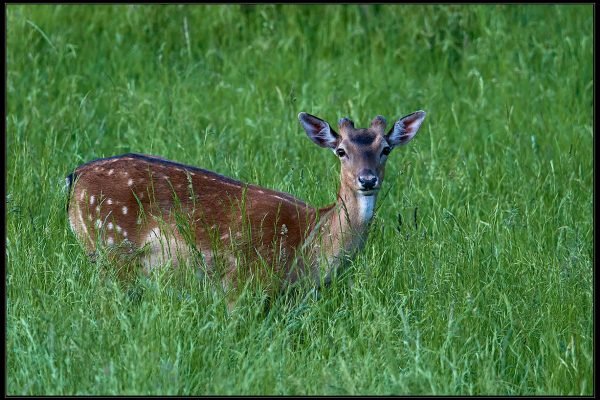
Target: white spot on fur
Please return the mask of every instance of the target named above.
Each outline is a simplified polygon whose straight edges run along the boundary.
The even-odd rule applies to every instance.
[[[98,214],[100,211],[100,206],[97,206],[95,209]]]
[[[81,208],[78,207],[78,216],[81,224],[81,228],[83,231],[86,238],[91,241],[91,239],[89,236],[86,224],[84,222],[82,213]]]
[[[130,178],[127,183],[129,185],[127,186],[132,186],[133,184],[133,179]]]
[[[109,198],[107,201],[108,206],[109,205],[112,205],[113,203],[112,199]]]
[[[114,169],[110,169],[108,173],[109,176],[113,174],[114,173]]]
[[[362,196],[362,195],[358,197],[359,213],[359,217],[362,222],[368,222],[372,219],[373,215],[376,196]]]
[[[116,225],[116,231],[119,233],[121,233],[122,229],[119,225]]]
[[[129,236],[128,235],[126,231],[123,231],[123,236],[125,237]]]
[[[99,219],[97,219],[95,223],[96,228],[99,229],[102,227],[102,221]]]
[[[113,237],[108,237],[107,239],[107,243],[108,245],[112,245],[114,244],[114,240]]]
[[[112,230],[113,228],[113,223],[111,222],[109,222],[107,226],[108,230]]]
[[[93,205],[95,201],[95,197],[93,194],[90,198],[90,205]]]
[[[122,208],[122,212],[125,216],[127,214],[128,210],[127,206],[123,206]]]
[[[80,196],[80,201],[83,201],[85,196],[86,192],[85,190],[82,190]]]
[[[227,234],[225,234],[221,236],[221,240],[225,240],[225,239],[229,238],[229,234],[225,233]]]

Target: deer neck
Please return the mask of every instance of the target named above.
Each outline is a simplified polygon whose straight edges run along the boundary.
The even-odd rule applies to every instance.
[[[315,227],[315,236],[312,242],[313,262],[319,265],[319,260],[326,258],[328,269],[324,280],[329,281],[331,277],[331,272],[364,246],[368,235],[368,228],[374,213],[377,195],[365,196],[347,188],[342,185],[339,190],[336,203],[319,210],[320,217]],[[317,273],[318,269],[313,272]]]
[[[338,193],[337,200],[333,211],[329,217],[329,225],[333,232],[340,233],[340,238],[344,244],[342,247],[346,248],[358,239],[366,239],[368,232],[368,227],[373,217],[377,195],[367,196],[361,194],[342,185]]]

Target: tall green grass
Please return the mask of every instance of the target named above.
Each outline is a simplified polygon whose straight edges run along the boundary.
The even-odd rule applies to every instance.
[[[306,394],[589,395],[593,393],[592,204],[593,170],[593,5],[255,5],[8,5],[7,9],[6,146],[6,389],[8,394]],[[347,272],[317,296],[275,302],[266,317],[261,311],[261,294],[249,290],[231,315],[227,313],[223,299],[191,274],[175,280],[166,274],[136,281],[127,290],[98,272],[70,233],[65,210],[64,177],[76,166],[91,159],[134,151],[158,155],[293,194],[319,207],[334,201],[340,168],[332,154],[309,143],[296,119],[303,110],[334,123],[344,115],[364,127],[379,113],[390,121],[421,108],[429,113],[415,141],[390,156],[383,191],[367,245]]]

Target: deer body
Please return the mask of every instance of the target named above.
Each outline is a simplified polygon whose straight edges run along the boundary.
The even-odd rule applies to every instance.
[[[259,278],[265,278],[265,265],[273,268],[269,271],[284,285],[293,283],[304,276],[311,278],[317,286],[323,278],[326,283],[340,263],[364,246],[384,171],[385,160],[391,148],[408,142],[415,135],[425,115],[421,110],[399,120],[388,134],[384,135],[385,120],[378,115],[368,129],[355,129],[351,120],[340,119],[340,134],[333,131],[327,122],[306,113],[300,113],[299,118],[309,137],[318,145],[332,149],[340,158],[342,165],[341,183],[336,202],[328,207],[317,209],[288,194],[237,181],[209,171],[147,155],[131,154],[96,160],[78,167],[67,179],[71,188],[68,211],[71,228],[89,253],[97,252],[99,246],[113,249],[117,254],[132,255],[148,271],[157,266],[169,263],[176,265],[186,262],[196,264],[206,273],[213,273],[222,265],[221,276],[227,283],[233,283],[241,268],[256,265],[250,273]]]

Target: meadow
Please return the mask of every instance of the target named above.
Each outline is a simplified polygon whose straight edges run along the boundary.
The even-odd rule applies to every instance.
[[[6,395],[200,395],[204,394],[331,395],[593,395],[593,5],[264,5],[6,5],[6,135],[5,166],[6,266],[5,275]],[[175,277],[166,273],[138,279],[128,289],[104,274],[87,258],[68,226],[64,178],[78,165],[96,158],[132,152],[154,154],[292,194],[318,207],[333,203],[339,182],[339,163],[333,154],[310,143],[296,118],[302,110],[335,124],[346,115],[363,128],[379,113],[391,122],[420,108],[428,115],[413,142],[391,154],[367,246],[343,274],[317,296],[276,301],[267,315],[263,312],[261,292],[248,290],[236,310],[229,314],[222,298],[188,273]]]

